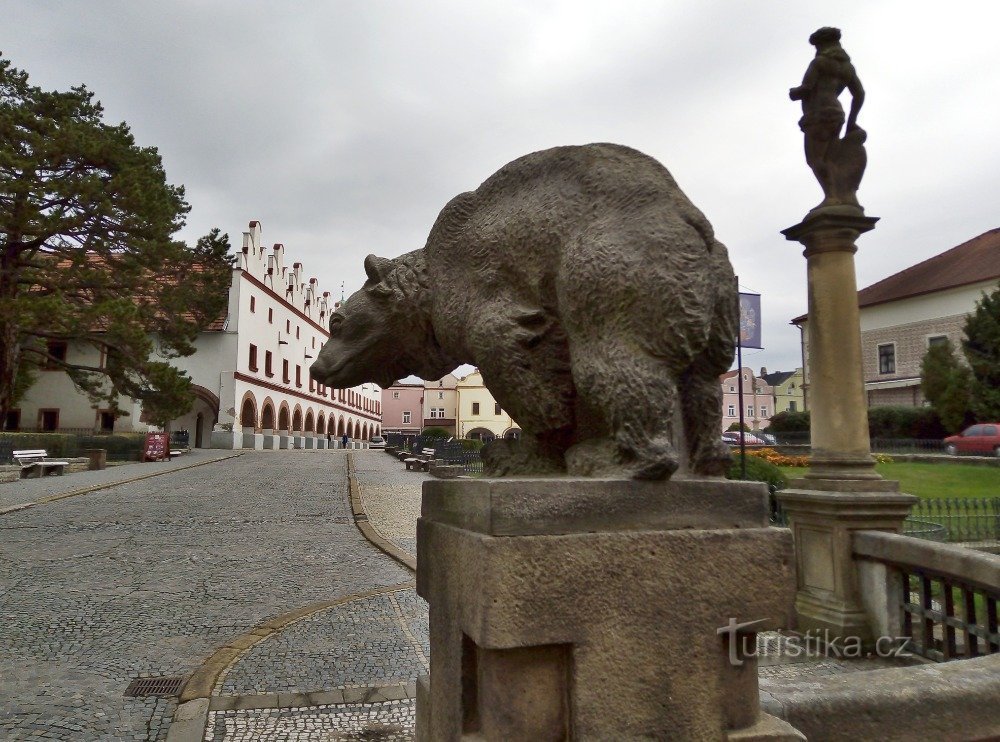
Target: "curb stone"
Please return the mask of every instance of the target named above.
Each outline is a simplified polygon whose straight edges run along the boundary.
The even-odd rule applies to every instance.
[[[377,548],[413,572],[417,571],[417,561],[415,557],[403,550],[380,534],[371,524],[367,514],[364,510],[360,487],[355,476],[353,458],[352,453],[348,452],[346,463],[351,508],[355,523],[362,535]]]

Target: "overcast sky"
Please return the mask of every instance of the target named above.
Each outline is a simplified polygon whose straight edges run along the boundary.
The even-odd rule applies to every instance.
[[[807,37],[819,26],[837,25],[868,94],[858,123],[868,131],[868,170],[858,195],[868,214],[882,218],[876,230],[859,238],[858,286],[867,285],[1000,225],[1000,76],[996,55],[1000,4],[992,1],[935,3],[897,0],[760,2],[694,0],[667,2],[583,1],[447,2],[325,0],[321,2],[4,0],[0,50],[44,89],[63,89],[84,82],[104,104],[108,122],[127,121],[140,144],[159,148],[170,183],[183,184],[192,210],[182,237],[191,241],[218,225],[238,247],[249,220],[260,220],[266,245],[278,242],[328,291],[349,294],[363,283],[362,260],[368,252],[391,257],[422,246],[439,209],[455,194],[474,188],[503,164],[521,155],[556,145],[608,141],[630,145],[659,159],[714,225],[745,290],[762,293],[764,350],[745,353],[746,365],[788,370],[800,365],[798,331],[787,322],[806,309],[805,262],[798,244],[786,242],[779,231],[799,221],[823,196],[803,157],[799,105],[787,99],[814,54]]]

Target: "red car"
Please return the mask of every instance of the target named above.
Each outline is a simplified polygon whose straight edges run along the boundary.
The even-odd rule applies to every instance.
[[[944,448],[946,453],[950,455],[965,454],[991,455],[1000,456],[1000,423],[979,423],[971,426],[958,435],[948,437],[944,439]]]

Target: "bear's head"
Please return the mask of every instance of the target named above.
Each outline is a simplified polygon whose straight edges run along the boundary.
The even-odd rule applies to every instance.
[[[370,254],[363,262],[368,279],[363,287],[349,297],[330,318],[330,337],[310,368],[310,374],[317,382],[335,388],[347,388],[371,381],[385,388],[410,374],[419,374],[426,378],[438,378],[454,368],[435,341],[431,326],[429,290],[425,283],[423,251],[419,250],[395,259],[385,259]],[[434,375],[442,366],[446,369]]]

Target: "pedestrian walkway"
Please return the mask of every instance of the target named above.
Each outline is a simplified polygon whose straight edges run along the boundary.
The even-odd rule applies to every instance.
[[[242,703],[265,694],[271,719],[290,713],[322,715],[328,730],[388,725],[384,720],[406,713],[412,729],[412,703],[402,682],[424,672],[426,616],[412,592],[413,574],[364,541],[354,525],[348,503],[345,453],[325,451],[252,452],[0,515],[0,740],[166,740],[173,727],[186,728],[175,720],[176,698],[161,696],[125,697],[126,688],[136,678],[204,677],[208,657],[224,675],[217,694]],[[293,672],[290,663],[273,662],[274,673],[265,670],[273,656],[295,650],[297,660],[316,665]],[[289,690],[318,690],[327,696],[282,699],[294,704],[280,710],[277,693]],[[210,739],[244,739],[235,723],[229,733],[224,719],[210,727]],[[205,714],[193,739],[201,739],[212,698],[205,698]],[[316,739],[317,733],[304,731],[301,736],[275,735],[272,739]]]
[[[165,461],[111,465],[102,470],[67,473],[63,475],[21,480],[0,484],[0,513],[23,506],[81,491],[124,483],[141,478],[183,469],[239,455],[239,452],[210,449],[194,449],[189,453]]]

